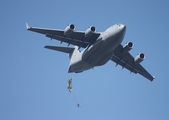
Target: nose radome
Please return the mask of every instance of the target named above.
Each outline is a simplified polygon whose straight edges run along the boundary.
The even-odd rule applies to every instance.
[[[122,38],[123,39],[125,35],[126,30],[126,26],[123,24],[118,24],[119,34]]]
[[[127,27],[123,24],[119,24],[119,28],[122,30],[125,30],[126,28]]]

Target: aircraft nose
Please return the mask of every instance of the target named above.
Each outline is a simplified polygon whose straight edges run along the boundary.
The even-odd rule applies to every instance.
[[[118,24],[118,27],[120,31],[124,31],[125,33],[126,27],[124,24]]]
[[[124,24],[116,24],[118,25],[119,33],[123,35],[124,36],[125,35],[126,27]]]
[[[118,25],[119,33],[119,34],[122,38],[123,39],[125,35],[126,27],[124,24],[116,24]]]

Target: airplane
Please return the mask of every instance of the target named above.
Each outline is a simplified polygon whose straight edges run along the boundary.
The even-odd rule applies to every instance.
[[[126,26],[123,24],[117,24],[113,25],[107,29],[103,32],[96,32],[96,28],[94,26],[90,26],[86,31],[75,31],[75,25],[73,24],[69,24],[64,30],[54,29],[45,28],[31,27],[26,23],[26,28],[27,30],[43,34],[47,37],[53,39],[60,41],[61,43],[63,42],[68,43],[67,47],[57,46],[51,46],[47,45],[43,48],[45,48],[62,52],[67,53],[68,53],[70,61],[68,69],[68,73],[79,73],[93,68],[97,66],[101,66],[105,64],[110,60],[116,63],[116,66],[119,65],[128,70],[132,73],[139,74],[143,76],[152,82],[155,78],[151,74],[145,70],[140,63],[145,59],[145,55],[144,53],[140,53],[134,58],[129,52],[134,46],[135,45],[131,42],[127,42],[123,47],[121,43],[123,41],[125,34],[126,30]],[[75,47],[68,47],[71,43]],[[81,52],[80,48],[84,48]]]

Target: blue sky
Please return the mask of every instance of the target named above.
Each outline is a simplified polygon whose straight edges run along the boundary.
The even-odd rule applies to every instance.
[[[79,120],[94,119],[101,120],[105,119],[110,120],[151,120],[165,120],[169,119],[169,81],[168,77],[169,71],[168,63],[169,59],[168,47],[169,41],[169,16],[168,11],[169,2],[166,0],[146,0],[138,1],[130,0],[126,1],[118,0],[91,1],[87,0],[83,1],[75,0],[35,0],[21,0],[9,1],[0,0],[0,12],[1,18],[0,27],[0,45],[0,107],[0,120],[64,120],[68,119],[75,120]],[[146,58],[142,64],[156,79],[152,82],[139,75],[131,74],[125,69],[121,70],[120,66],[115,67],[115,63],[110,61],[106,65],[89,70],[79,74],[68,74],[67,71],[69,60],[66,54],[42,48],[46,45],[60,45],[60,42],[55,40],[51,41],[43,35],[27,31],[25,27],[26,21],[32,26],[60,29],[64,29],[70,23],[76,24],[76,30],[85,31],[89,26],[94,25],[98,31],[103,31],[110,26],[117,23],[123,23],[128,27],[122,45],[131,40],[136,46],[129,52],[134,56],[141,52],[146,53]],[[66,90],[68,77],[73,77],[73,88],[77,101],[81,104],[81,108],[77,108],[73,95]],[[62,46],[67,46],[63,42]]]

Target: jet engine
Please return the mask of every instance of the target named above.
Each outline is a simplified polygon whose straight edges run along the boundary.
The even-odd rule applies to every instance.
[[[134,46],[135,45],[131,42],[127,42],[124,46],[123,48],[123,52],[129,52]]]
[[[64,33],[66,35],[68,35],[72,33],[72,31],[73,33],[75,29],[75,25],[74,24],[70,24],[65,28]]]
[[[134,61],[135,61],[136,64],[138,64],[142,62],[145,58],[145,55],[142,53],[141,53],[137,55]]]
[[[89,27],[85,32],[85,37],[87,37],[91,36],[95,31],[96,33],[96,28],[93,26]]]

